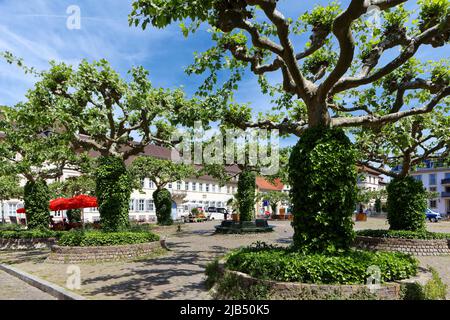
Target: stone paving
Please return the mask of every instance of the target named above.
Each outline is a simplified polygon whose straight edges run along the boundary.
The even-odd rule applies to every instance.
[[[55,298],[24,282],[0,270],[0,300],[55,300]]]
[[[269,222],[276,226],[275,232],[264,234],[242,235],[220,235],[214,234],[214,222],[187,224],[183,225],[181,232],[176,232],[176,228],[156,228],[156,232],[167,238],[167,244],[171,251],[152,257],[126,262],[112,262],[100,264],[80,264],[82,282],[81,289],[74,292],[84,296],[89,299],[192,299],[196,300],[211,299],[204,285],[204,270],[207,263],[231,249],[248,245],[258,240],[281,245],[289,245],[292,240],[293,230],[288,221]],[[0,262],[5,262],[13,264],[18,268],[64,287],[66,282],[67,274],[67,265],[52,264],[43,262],[49,251],[42,251],[0,253]],[[424,266],[430,265],[437,269],[444,281],[448,282],[450,290],[450,257],[423,257],[419,259]],[[355,229],[374,229],[389,228],[384,219],[370,218],[367,222],[359,222],[355,223]],[[427,228],[433,231],[450,232],[450,221],[427,224]]]

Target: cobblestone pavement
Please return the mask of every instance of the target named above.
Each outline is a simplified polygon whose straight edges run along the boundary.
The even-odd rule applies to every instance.
[[[154,231],[167,238],[166,241],[170,251],[159,256],[125,262],[114,262],[98,264],[80,264],[82,282],[81,289],[76,292],[90,299],[211,299],[204,285],[204,272],[206,264],[231,249],[248,245],[258,240],[281,245],[289,245],[292,240],[293,230],[288,221],[269,222],[276,226],[275,232],[266,234],[228,235],[220,235],[214,234],[214,222],[198,223],[183,225],[181,232],[176,232],[175,228],[159,228]],[[67,265],[51,264],[42,261],[49,252],[41,251],[34,252],[20,252],[0,253],[0,261],[14,264],[18,268],[64,287],[66,282],[67,272]],[[420,257],[421,264],[434,266],[448,284],[450,280],[450,257]],[[374,229],[389,228],[384,219],[370,218],[367,222],[359,222],[355,223],[355,229]],[[450,232],[450,222],[427,224],[429,230],[444,232]]]
[[[0,300],[55,300],[55,298],[24,282],[0,270]]]
[[[90,299],[210,299],[204,283],[205,276],[204,272],[206,264],[231,249],[250,244],[257,241],[265,241],[269,243],[277,243],[281,245],[290,243],[293,231],[288,222],[274,222],[270,224],[276,225],[275,232],[267,234],[239,235],[214,235],[214,226],[217,222],[207,222],[182,225],[182,232],[176,232],[174,228],[157,230],[163,237],[167,237],[166,241],[170,251],[159,257],[128,262],[114,262],[98,264],[80,264],[82,282],[81,289],[76,292]],[[0,261],[12,263],[18,268],[61,286],[65,286],[67,274],[67,265],[44,263],[43,258],[48,253],[42,251],[0,254]]]

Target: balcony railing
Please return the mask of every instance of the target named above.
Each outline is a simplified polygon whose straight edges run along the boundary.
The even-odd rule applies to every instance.
[[[442,192],[441,195],[442,198],[450,198],[450,192]]]
[[[446,178],[441,180],[441,184],[444,185],[450,184],[450,178]]]

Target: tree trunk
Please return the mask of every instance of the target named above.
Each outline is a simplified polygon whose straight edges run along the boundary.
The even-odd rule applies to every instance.
[[[119,157],[109,156],[101,156],[98,160],[98,166],[96,172],[96,193],[100,215],[102,229],[108,232],[115,232],[125,230],[129,227],[129,205],[131,194],[131,182],[123,159]]]
[[[307,107],[308,113],[308,126],[309,128],[318,127],[330,127],[331,121],[331,117],[328,111],[328,108],[325,102],[318,102]]]
[[[342,130],[338,129],[318,128],[309,128],[304,133],[299,141],[292,151],[289,163],[289,177],[291,189],[291,194],[294,234],[293,238],[295,247],[304,252],[319,252],[332,251],[336,249],[348,249],[352,244],[354,237],[352,217],[356,200],[356,185],[357,175],[355,163],[356,155],[351,142]]]
[[[0,202],[1,213],[2,219],[2,224],[6,223],[4,213],[4,203],[2,199]]]
[[[239,205],[240,221],[252,221],[254,218],[255,209],[256,187],[256,176],[254,172],[248,169],[244,169],[239,175],[237,197]]]
[[[25,186],[24,191],[24,201],[26,210],[27,224],[30,229],[48,229],[50,222],[50,213],[49,209],[50,193],[46,182],[42,179],[38,179],[35,181],[28,181]]]

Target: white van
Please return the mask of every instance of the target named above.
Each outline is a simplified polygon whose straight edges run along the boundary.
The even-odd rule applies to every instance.
[[[227,215],[227,219],[232,218],[227,210],[228,209],[223,208],[209,207],[206,213],[208,220],[224,220],[225,218],[225,212]]]

